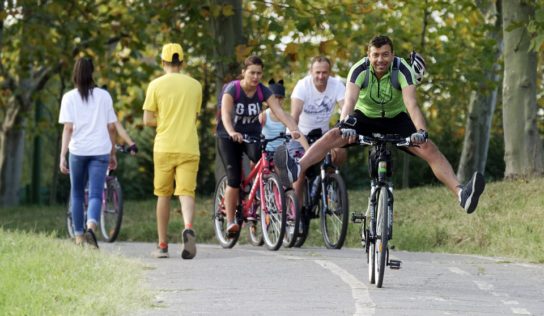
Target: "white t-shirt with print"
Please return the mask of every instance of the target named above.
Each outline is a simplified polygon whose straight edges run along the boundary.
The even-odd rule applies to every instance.
[[[64,94],[61,103],[61,107],[59,117],[59,123],[73,123],[73,133],[68,146],[70,153],[81,156],[100,155],[110,154],[112,145],[107,126],[108,123],[113,123],[117,121],[116,115],[114,111],[112,99],[109,93],[105,90],[98,88],[94,88],[85,103],[76,88]]]
[[[336,106],[336,103],[344,99],[345,90],[345,86],[342,81],[337,78],[329,77],[325,91],[323,92],[318,91],[313,82],[311,75],[309,75],[298,81],[291,95],[291,99],[298,99],[304,102],[302,110],[299,119],[298,127],[301,132],[306,135],[312,130],[316,128],[321,128],[323,134],[329,130],[329,121]]]

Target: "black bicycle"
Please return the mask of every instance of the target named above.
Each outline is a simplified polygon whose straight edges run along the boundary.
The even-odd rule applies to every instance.
[[[385,267],[388,266],[392,269],[399,269],[401,262],[398,260],[389,259],[389,252],[388,243],[393,237],[393,205],[394,201],[392,180],[392,155],[388,144],[398,147],[404,147],[413,146],[408,138],[401,137],[393,134],[373,134],[372,137],[359,135],[358,143],[362,145],[370,145],[369,158],[369,173],[371,180],[371,189],[366,214],[360,213],[352,213],[352,221],[355,223],[362,223],[361,228],[361,242],[367,254],[367,258],[369,275],[369,282],[372,284],[376,283],[377,288],[382,288]]]
[[[301,223],[298,232],[298,237],[295,243],[295,247],[301,247],[306,240],[309,232],[311,218],[320,218],[321,230],[324,242],[327,248],[332,249],[339,249],[343,246],[347,233],[349,217],[348,197],[345,183],[337,166],[333,164],[330,151],[318,168],[314,166],[307,170],[305,178],[305,189],[303,201]],[[311,131],[307,138],[311,144],[320,137],[313,137]]]

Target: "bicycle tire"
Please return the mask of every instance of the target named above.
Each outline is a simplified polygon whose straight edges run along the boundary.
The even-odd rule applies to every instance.
[[[290,190],[285,193],[286,203],[286,214],[287,218],[286,229],[283,242],[283,247],[290,248],[294,246],[297,240],[297,236],[298,234],[297,229],[299,228],[300,224],[301,215],[299,201],[296,195],[294,190]]]
[[[123,197],[121,185],[116,177],[113,177],[106,180],[106,186],[104,190],[105,198],[105,204],[102,205],[100,227],[104,241],[111,243],[116,240],[120,232],[123,216]]]
[[[301,208],[301,212],[300,226],[297,239],[294,245],[296,248],[302,247],[308,237],[310,226],[311,215],[313,211],[316,211],[315,208],[319,207],[319,201],[315,205],[311,205],[310,197],[309,197],[311,189],[310,187],[312,183],[308,177],[306,177],[305,182],[304,199],[303,208]]]
[[[240,235],[240,231],[230,237],[226,233],[227,224],[226,213],[224,203],[224,196],[227,185],[227,177],[223,176],[218,182],[215,189],[214,194],[214,208],[212,217],[215,234],[217,239],[219,243],[222,248],[231,248],[235,245],[238,240]]]
[[[248,228],[248,238],[250,242],[253,246],[261,246],[264,244],[264,240],[262,231],[262,227],[260,223],[261,209],[261,204],[259,200],[254,200],[255,214],[255,220],[247,220]]]
[[[277,250],[281,247],[285,233],[287,220],[286,211],[286,202],[285,193],[277,175],[272,173],[263,179],[264,183],[264,190],[265,208],[261,210],[261,222],[264,240],[268,249],[273,251]]]
[[[376,287],[381,288],[383,284],[384,273],[387,261],[387,252],[389,231],[388,230],[388,191],[387,187],[381,187],[379,192],[377,212],[376,231],[376,255],[375,259],[376,279]]]
[[[346,237],[349,217],[349,210],[347,192],[345,184],[340,174],[332,173],[325,176],[325,190],[322,194],[326,203],[321,210],[321,228],[324,242],[327,248],[332,249],[341,249],[344,243]]]

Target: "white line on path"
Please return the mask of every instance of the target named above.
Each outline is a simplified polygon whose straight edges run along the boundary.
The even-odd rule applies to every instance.
[[[497,297],[504,297],[508,298],[510,296],[506,293],[501,293],[493,291],[494,287],[493,285],[486,282],[473,280],[473,284],[474,282],[478,288],[483,291],[488,292]],[[510,307],[513,314],[522,315],[532,315],[527,309],[519,307]],[[449,267],[450,271],[457,274],[462,275],[470,276],[471,274],[459,268],[455,267]],[[519,305],[519,302],[514,300],[500,300],[506,306]]]
[[[368,292],[368,287],[354,276],[348,272],[337,265],[329,261],[321,260],[313,260],[324,268],[330,271],[341,278],[343,282],[347,284],[351,288],[352,296],[355,302],[355,315],[374,315],[375,311],[375,304],[371,299]]]

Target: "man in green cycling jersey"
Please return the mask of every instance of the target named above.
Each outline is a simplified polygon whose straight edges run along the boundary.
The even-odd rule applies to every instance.
[[[298,163],[291,158],[284,146],[278,147],[274,157],[277,169],[284,186],[289,187],[297,178],[299,173],[322,159],[330,149],[345,146],[356,141],[357,134],[370,136],[374,133],[389,134],[398,134],[404,137],[410,137],[412,143],[418,147],[409,147],[408,151],[423,159],[428,163],[436,177],[458,197],[461,207],[468,213],[472,213],[476,208],[479,198],[485,187],[485,181],[481,173],[476,172],[465,186],[460,184],[450,164],[437,147],[428,137],[425,119],[417,104],[416,98],[415,73],[411,66],[403,59],[394,57],[393,42],[386,36],[376,36],[370,42],[368,48],[368,56],[355,63],[350,69],[341,117],[338,127],[330,130],[309,149]]]

